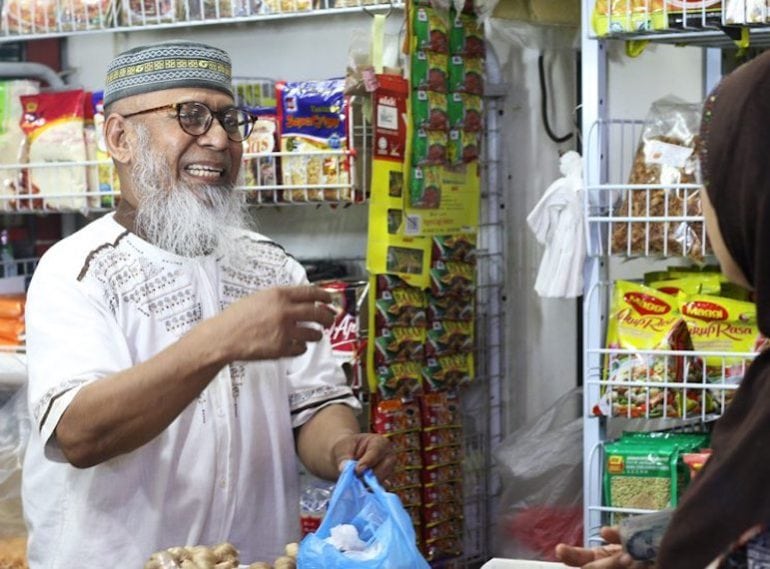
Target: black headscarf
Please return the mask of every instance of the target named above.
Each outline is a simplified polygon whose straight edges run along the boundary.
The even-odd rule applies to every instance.
[[[770,337],[770,51],[741,67],[725,78],[705,103],[701,133],[703,143],[702,166],[708,195],[716,213],[725,245],[755,291],[759,329],[765,335]],[[759,355],[749,368],[731,404],[715,426],[712,438],[713,454],[677,508],[663,543],[658,562],[659,569],[702,569],[754,525],[770,523],[770,351]]]

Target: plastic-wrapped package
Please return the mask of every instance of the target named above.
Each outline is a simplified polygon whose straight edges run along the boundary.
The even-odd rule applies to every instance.
[[[31,424],[26,405],[26,389],[22,388],[11,394],[0,408],[0,538],[3,542],[7,540],[27,536],[22,512],[21,497],[21,473],[23,458],[29,436]],[[9,395],[6,391],[3,395]]]
[[[500,542],[494,554],[507,558],[555,560],[554,548],[558,542],[581,546],[583,533],[582,512],[582,390],[575,389],[562,396],[555,404],[535,420],[508,435],[493,452],[502,481],[503,493],[499,502],[499,525],[501,529]]]
[[[627,191],[614,213],[616,217],[639,218],[639,221],[623,221],[614,224],[611,239],[611,253],[629,256],[686,256],[698,261],[702,260],[704,247],[702,242],[703,228],[701,221],[681,221],[676,219],[702,215],[700,189],[681,187],[700,183],[699,152],[699,133],[701,106],[670,96],[654,102],[649,111],[628,179],[628,184],[650,187]]]

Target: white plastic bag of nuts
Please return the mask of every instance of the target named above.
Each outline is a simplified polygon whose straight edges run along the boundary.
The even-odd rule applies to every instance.
[[[684,256],[699,261],[703,258],[704,250],[702,222],[694,219],[702,215],[700,188],[693,186],[701,183],[699,158],[701,105],[685,102],[670,95],[653,103],[646,119],[627,184],[642,187],[626,190],[612,216],[625,219],[613,223],[610,247],[610,253],[632,257],[643,256]]]

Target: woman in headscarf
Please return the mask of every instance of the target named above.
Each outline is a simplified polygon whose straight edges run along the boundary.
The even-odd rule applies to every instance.
[[[770,519],[770,353],[769,349],[758,356],[749,368],[730,406],[716,424],[712,436],[712,455],[674,512],[656,563],[657,569],[703,569],[719,558],[719,567],[749,567],[753,569],[770,569],[770,535],[765,529]],[[770,337],[770,51],[728,75],[706,101],[701,131],[703,146],[701,161],[706,191],[702,198],[706,226],[714,252],[729,279],[754,290],[759,328],[763,336]],[[617,532],[605,527],[602,534],[611,544],[600,548],[586,549],[558,545],[557,556],[568,565],[596,569],[641,567],[617,546]],[[735,543],[746,544],[736,550]]]

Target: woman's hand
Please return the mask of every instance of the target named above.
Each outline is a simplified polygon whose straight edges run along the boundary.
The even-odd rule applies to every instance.
[[[608,543],[604,545],[592,548],[584,548],[571,546],[564,544],[557,545],[555,552],[558,559],[563,563],[571,567],[581,567],[585,569],[637,569],[653,567],[650,564],[634,561],[629,554],[625,552],[620,544],[620,537],[617,527],[605,527],[600,530],[600,535]]]

